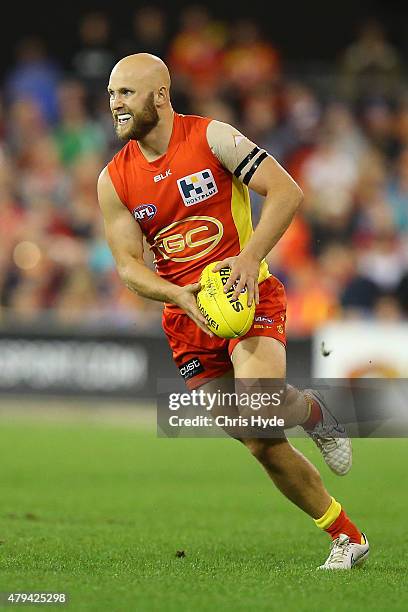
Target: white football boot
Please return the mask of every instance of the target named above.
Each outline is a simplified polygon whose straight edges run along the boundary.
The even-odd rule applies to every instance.
[[[315,443],[321,452],[324,459],[329,468],[337,475],[344,475],[348,473],[352,465],[352,446],[351,441],[347,436],[345,427],[341,425],[327,407],[323,397],[317,392],[311,389],[305,389],[305,394],[314,398],[318,403],[321,409],[322,415],[322,420],[315,426],[313,430],[305,430]]]
[[[324,564],[318,567],[318,569],[331,570],[349,570],[358,565],[362,564],[367,558],[369,554],[369,544],[367,538],[363,532],[364,543],[362,544],[351,543],[349,538],[346,534],[341,534],[332,542],[330,552],[328,557]]]

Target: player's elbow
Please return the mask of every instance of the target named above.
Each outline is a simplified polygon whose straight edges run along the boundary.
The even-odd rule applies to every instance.
[[[291,200],[292,200],[292,204],[295,211],[295,212],[299,209],[302,204],[304,199],[304,195],[303,192],[299,186],[295,183],[294,183],[292,191],[293,194]]]
[[[117,269],[119,277],[126,287],[137,293],[138,293],[138,286],[137,279],[139,275],[137,273],[140,262],[132,258],[132,262],[129,261],[117,264]]]
[[[266,198],[270,197],[272,201],[279,202],[282,204],[289,213],[295,214],[303,202],[304,196],[303,192],[296,182],[291,179],[282,184],[277,191],[275,186],[272,183],[266,194]]]
[[[131,274],[127,271],[123,269],[118,270],[120,278],[126,288],[132,292],[140,296],[142,295],[142,293],[136,278],[134,274]]]
[[[128,286],[128,284],[130,280],[129,269],[127,265],[117,265],[117,271],[120,278],[124,285]]]
[[[119,276],[121,280],[126,285],[129,279],[129,269],[127,265],[117,265],[117,271]]]

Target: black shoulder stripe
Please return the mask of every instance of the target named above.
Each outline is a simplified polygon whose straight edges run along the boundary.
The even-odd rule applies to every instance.
[[[255,161],[251,168],[248,171],[243,179],[243,183],[247,186],[248,184],[256,170],[260,164],[268,155],[265,151],[255,160]]]
[[[238,179],[243,169],[249,162],[260,150],[260,148],[256,146],[244,159],[237,167],[234,172],[234,174]]]

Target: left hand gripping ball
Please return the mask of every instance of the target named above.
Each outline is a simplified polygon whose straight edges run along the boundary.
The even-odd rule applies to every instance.
[[[253,322],[255,311],[255,303],[254,300],[249,308],[247,302],[248,297],[246,288],[239,296],[238,300],[233,301],[234,286],[226,293],[224,293],[224,287],[231,275],[231,270],[228,266],[216,272],[212,272],[212,270],[218,262],[213,262],[205,267],[202,272],[200,278],[201,288],[197,296],[197,304],[199,309],[206,319],[211,330],[215,334],[220,337],[229,339],[239,337],[245,335],[249,330]]]

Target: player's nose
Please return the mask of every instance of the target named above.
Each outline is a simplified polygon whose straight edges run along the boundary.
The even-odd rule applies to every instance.
[[[120,95],[113,95],[111,98],[111,106],[112,110],[117,110],[122,108],[123,106],[123,102]]]
[[[111,104],[111,108],[113,111],[117,111],[122,109],[123,108],[123,104],[119,101]]]

